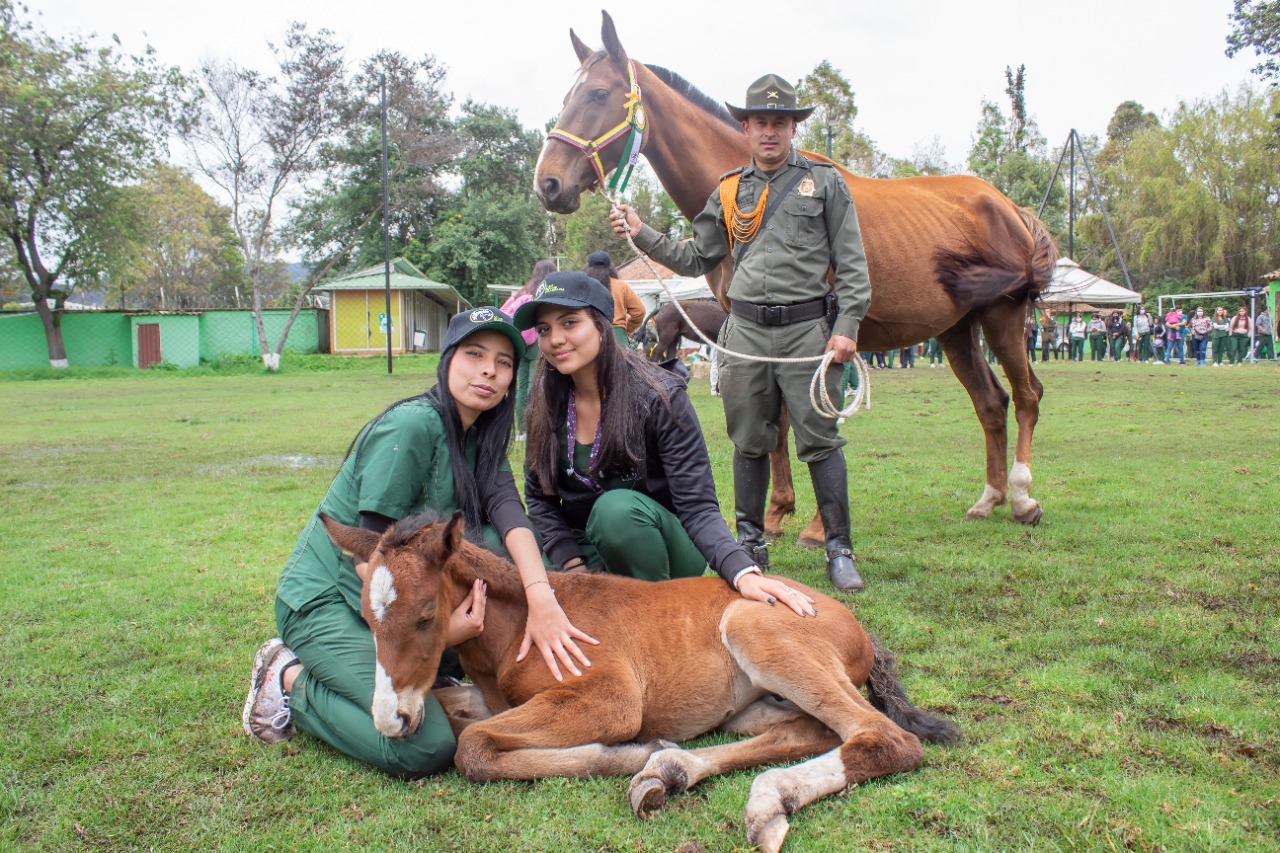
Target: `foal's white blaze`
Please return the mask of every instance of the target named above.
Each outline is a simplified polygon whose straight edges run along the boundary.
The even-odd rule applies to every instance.
[[[398,598],[394,585],[394,578],[385,565],[379,565],[374,571],[369,583],[370,606],[376,619],[380,624],[385,619],[387,608]]]
[[[1009,477],[1010,491],[1010,504],[1013,511],[1018,514],[1022,514],[1034,507],[1035,501],[1030,497],[1029,493],[1032,482],[1031,470],[1027,464],[1019,462],[1015,462],[1011,469]]]
[[[398,715],[399,699],[392,685],[390,677],[380,662],[376,662],[375,679],[375,689],[372,701],[371,712],[375,726],[379,732],[388,737],[400,736],[402,730],[402,722]],[[375,640],[375,657],[376,655],[376,638]]]

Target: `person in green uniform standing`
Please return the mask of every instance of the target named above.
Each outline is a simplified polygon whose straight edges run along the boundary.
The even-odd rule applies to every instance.
[[[602,568],[608,572],[652,581],[701,576],[708,565],[745,598],[775,604],[779,599],[801,616],[814,615],[812,600],[778,578],[764,576],[749,554],[731,536],[720,511],[706,445],[682,378],[649,362],[636,351],[619,345],[610,331],[614,305],[607,287],[584,273],[566,272],[549,275],[533,300],[516,312],[515,326],[535,328],[543,356],[530,405],[525,490],[529,513],[551,563],[563,569]]]
[[[870,282],[856,211],[848,185],[830,164],[811,162],[792,148],[798,124],[814,110],[797,106],[794,88],[784,79],[770,73],[748,87],[745,107],[726,106],[742,126],[753,156],[750,164],[726,174],[700,214],[693,219],[693,239],[679,242],[643,224],[631,206],[619,205],[611,214],[617,234],[631,233],[640,249],[683,275],[704,275],[731,254],[736,268],[728,292],[732,312],[721,330],[720,345],[742,354],[793,357],[836,353],[825,378],[832,398],[837,398],[842,365],[856,356],[858,327],[870,304]],[[733,466],[738,539],[761,565],[767,565],[767,545],[763,537],[763,518],[769,478],[769,452],[776,446],[781,405],[785,401],[794,427],[798,458],[808,464],[826,536],[827,573],[836,589],[855,591],[864,587],[852,552],[846,466],[836,422],[817,413],[808,398],[814,364],[777,364],[724,356],[719,380],[729,435],[735,446]]]
[[[320,521],[321,512],[342,523],[382,532],[399,519],[429,508],[446,514],[462,510],[470,534],[506,544],[525,586],[530,613],[520,659],[535,645],[555,677],[561,679],[561,666],[576,675],[590,662],[577,643],[597,642],[570,623],[553,596],[530,524],[522,506],[506,456],[514,415],[512,380],[525,343],[508,318],[495,308],[479,308],[453,317],[446,334],[434,388],[393,404],[358,433],[329,489],[300,536],[278,584],[275,611],[281,637],[266,641],[256,654],[242,720],[247,735],[267,744],[289,740],[299,728],[353,757],[401,778],[416,778],[449,768],[456,744],[440,703],[429,699],[424,722],[413,737],[390,740],[376,731],[370,711],[375,685],[375,650],[371,632],[361,617],[360,598],[366,564],[354,565],[329,539]],[[449,642],[453,646],[477,635],[483,628],[485,589],[478,580],[466,599],[450,617]]]

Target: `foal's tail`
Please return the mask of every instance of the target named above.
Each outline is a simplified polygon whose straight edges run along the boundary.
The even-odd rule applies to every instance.
[[[874,707],[902,728],[914,734],[923,741],[955,745],[961,738],[961,733],[952,721],[919,709],[910,702],[897,673],[895,658],[875,637],[868,634],[874,650],[874,660],[867,686],[868,697]]]
[[[1049,285],[1058,255],[1057,247],[1044,223],[1026,209],[1013,207],[1010,202],[992,207],[990,199],[983,199],[986,203],[986,220],[978,232],[987,236],[967,239],[962,249],[940,248],[934,254],[935,271],[941,284],[956,305],[967,310],[1004,298],[1030,302],[1037,298]],[[1009,215],[1016,210],[1019,221]],[[1026,244],[1025,237],[1030,237],[1030,249]]]

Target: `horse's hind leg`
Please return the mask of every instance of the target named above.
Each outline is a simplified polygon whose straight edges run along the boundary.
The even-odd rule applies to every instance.
[[[663,807],[668,795],[683,792],[709,777],[737,770],[812,756],[840,744],[840,738],[826,726],[807,714],[793,710],[786,714],[787,719],[748,739],[727,744],[690,750],[677,748],[660,750],[651,756],[643,769],[631,781],[627,798],[638,817],[647,819]]]
[[[975,412],[984,431],[986,458],[986,482],[982,497],[966,512],[969,518],[987,518],[994,508],[1005,503],[1008,491],[1007,462],[1007,415],[1009,398],[985,360],[978,342],[978,326],[973,315],[968,315],[953,327],[936,335],[953,372],[970,396]]]
[[[1006,375],[1013,399],[1018,430],[1013,465],[1008,478],[1010,507],[1015,519],[1024,524],[1037,524],[1042,516],[1041,506],[1029,494],[1032,481],[1030,464],[1033,435],[1038,419],[1039,403],[1043,396],[1043,386],[1032,370],[1026,354],[1023,332],[1027,307],[1025,303],[1001,301],[984,308],[981,314],[981,323],[989,344]]]
[[[783,534],[782,526],[787,516],[795,513],[795,495],[788,446],[788,438],[790,431],[790,423],[788,413],[784,402],[780,410],[778,425],[778,443],[770,453],[771,481],[771,491],[769,504],[764,519],[764,533],[767,538],[778,538]]]

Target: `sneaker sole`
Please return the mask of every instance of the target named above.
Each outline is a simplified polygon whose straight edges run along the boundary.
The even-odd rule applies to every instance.
[[[267,662],[279,647],[284,645],[281,639],[274,638],[261,645],[255,654],[251,671],[249,691],[242,713],[242,726],[245,732],[252,740],[261,741],[253,732],[250,725],[251,711],[262,685]]]

